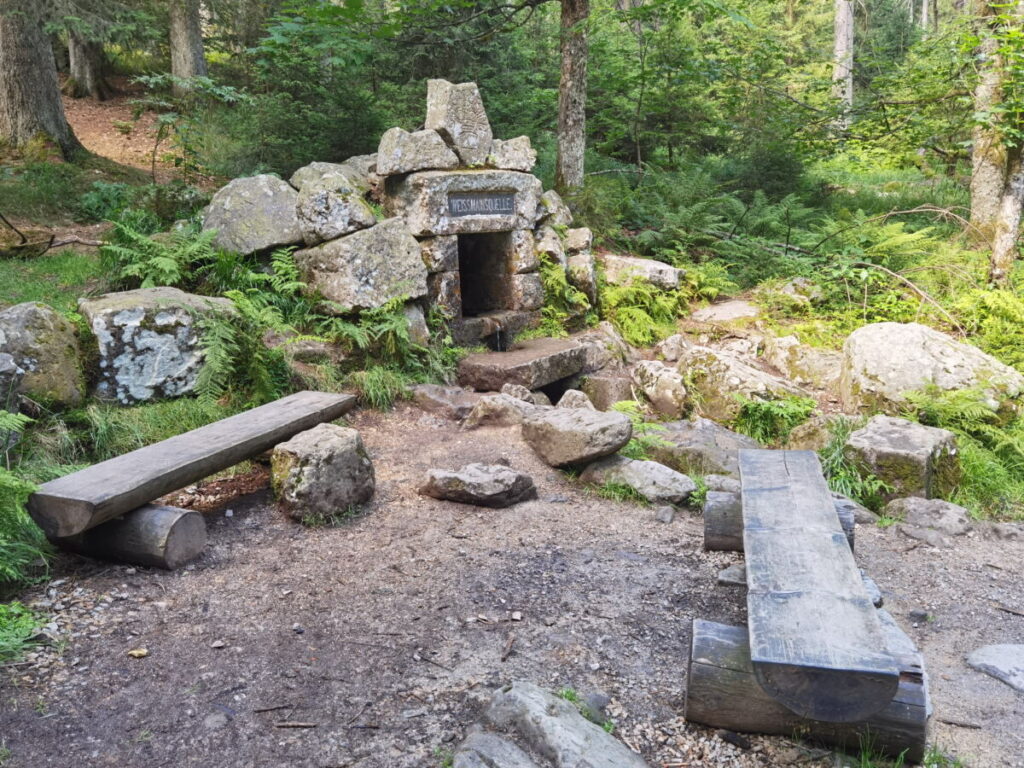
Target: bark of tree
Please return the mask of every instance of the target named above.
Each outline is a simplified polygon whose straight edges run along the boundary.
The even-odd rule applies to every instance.
[[[929,26],[930,0],[921,0],[921,19],[920,24],[921,28],[927,30]]]
[[[1024,208],[1024,154],[1018,146],[1009,154],[1008,177],[1000,202],[994,231],[989,276],[990,281],[999,287],[1010,287],[1010,276],[1016,256],[1022,215]]]
[[[852,0],[835,0],[834,27],[834,44],[833,95],[840,103],[843,113],[837,124],[841,130],[849,127],[851,110],[853,105],[853,68],[854,46],[854,12]]]
[[[112,90],[105,77],[105,60],[102,43],[88,39],[76,32],[70,31],[68,35],[69,67],[69,77],[63,89],[66,94],[75,98],[90,97],[97,100],[105,100],[111,95]]]
[[[16,147],[42,136],[58,145],[65,158],[69,158],[82,148],[67,122],[60,96],[56,67],[50,40],[44,32],[41,19],[29,3],[20,14],[0,11],[0,116],[0,140]]]
[[[972,140],[971,210],[972,237],[980,245],[991,245],[1005,181],[1007,158],[1007,150],[994,125],[978,125],[974,126]],[[1002,100],[1002,65],[998,50],[998,42],[987,28],[993,11],[985,0],[975,0],[975,11],[980,21],[982,40],[978,51],[982,69],[974,94],[974,111],[979,114],[990,113]]]
[[[563,192],[582,185],[584,172],[585,126],[585,113],[587,86],[588,39],[586,25],[589,15],[589,0],[561,0],[561,73],[559,90],[558,149],[555,185],[558,190]]]
[[[171,74],[183,80],[207,75],[207,68],[205,60],[200,15],[200,0],[172,0],[169,6],[170,28]],[[180,96],[187,92],[188,88],[177,84],[172,87],[175,95]]]

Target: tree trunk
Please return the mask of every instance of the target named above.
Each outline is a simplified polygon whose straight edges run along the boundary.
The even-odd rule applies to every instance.
[[[112,91],[104,75],[105,61],[102,43],[86,39],[77,32],[69,31],[68,36],[69,66],[69,77],[64,86],[64,93],[75,98],[89,97],[101,101],[106,99],[111,95]]]
[[[207,75],[200,19],[200,0],[172,0],[169,6],[170,16],[170,32],[171,74],[176,78],[183,80]],[[185,84],[175,83],[172,88],[176,96],[183,96],[189,89]]]
[[[990,281],[999,287],[1008,288],[1010,284],[1010,276],[1016,257],[1017,247],[1024,204],[1024,152],[1018,146],[1011,154],[1009,160],[1009,176],[1005,186],[999,206],[995,223],[989,274]]]
[[[920,24],[921,28],[927,31],[929,26],[929,20],[930,4],[931,0],[921,0],[921,17]]]
[[[22,13],[0,13],[0,126],[0,141],[17,147],[41,136],[57,144],[65,158],[69,158],[82,148],[67,122],[60,96],[54,57],[50,40],[44,32],[41,20],[27,3]]]
[[[971,204],[971,221],[973,238],[978,244],[991,245],[1005,178],[1006,150],[996,129],[991,125],[979,125],[973,127],[972,146]],[[983,38],[978,51],[982,69],[974,94],[974,112],[988,115],[1002,101],[1001,58],[998,53],[998,42],[987,28],[987,18],[992,14],[987,2],[976,2],[976,9],[981,21]]]
[[[843,113],[838,122],[838,128],[847,129],[850,123],[850,114],[853,104],[853,68],[854,46],[854,12],[852,0],[835,0],[834,27],[834,50],[833,95],[840,103]]]
[[[559,89],[558,141],[555,186],[559,191],[564,192],[582,185],[584,172],[585,128],[585,113],[587,86],[588,39],[586,25],[589,14],[589,0],[561,0],[561,75]]]

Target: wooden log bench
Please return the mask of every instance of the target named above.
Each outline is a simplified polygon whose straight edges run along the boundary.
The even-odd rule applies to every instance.
[[[339,418],[353,408],[356,401],[353,395],[308,391],[295,394],[78,471],[42,485],[27,501],[30,515],[52,541],[75,551],[165,567],[175,567],[201,551],[206,536],[198,533],[196,519],[183,509],[146,506],[149,502],[259,454],[311,427]]]
[[[740,456],[743,549],[746,561],[748,627],[744,629],[695,620],[687,694],[687,719],[715,727],[775,733],[801,731],[812,738],[842,746],[858,746],[858,739],[878,737],[872,747],[885,753],[909,757],[924,754],[928,709],[922,659],[893,621],[880,615],[867,591],[815,453],[808,451],[742,450]]]

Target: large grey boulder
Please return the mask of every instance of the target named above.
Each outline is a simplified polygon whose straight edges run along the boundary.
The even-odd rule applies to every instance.
[[[1024,375],[969,344],[957,341],[944,334],[920,324],[884,322],[864,326],[851,333],[844,344],[840,384],[840,391],[845,407],[852,409],[897,411],[905,401],[905,393],[934,385],[943,390],[954,390],[980,386],[988,393],[993,408],[1024,394]]]
[[[586,296],[589,303],[593,306],[597,304],[599,287],[596,260],[590,250],[571,254],[567,259],[566,276],[569,283],[580,291]]]
[[[386,186],[389,205],[395,214],[404,217],[414,236],[427,236],[531,230],[541,187],[540,180],[529,174],[505,170],[466,170],[462,171],[420,171],[406,176],[388,178]]]
[[[422,259],[420,245],[412,236],[401,219],[392,218],[377,225],[315,247],[298,251],[293,256],[309,287],[340,307],[342,311],[361,310],[377,308],[400,295],[414,300],[427,294],[427,270]]]
[[[563,269],[567,268],[568,262],[561,237],[554,227],[545,225],[536,230],[536,251],[540,259],[559,264]]]
[[[324,423],[297,435],[274,448],[271,461],[271,476],[274,493],[284,511],[293,518],[299,520],[310,517],[330,517],[347,512],[352,506],[364,503],[372,497],[375,489],[375,479],[373,465],[357,430]]]
[[[488,159],[488,164],[498,169],[513,170],[524,172],[531,172],[536,163],[537,152],[532,147],[530,138],[526,135],[507,140],[494,139],[490,155]]]
[[[468,735],[455,751],[451,768],[540,768],[533,760],[514,743],[498,735],[482,731],[477,731]]]
[[[632,351],[630,347],[612,323],[602,320],[597,326],[572,337],[576,344],[584,348],[585,352],[584,365],[582,371],[587,374],[614,368],[620,368],[631,359]]]
[[[376,176],[370,171],[376,161],[376,155],[351,157],[343,163],[313,162],[295,171],[289,180],[292,186],[301,192],[316,188],[349,189],[359,195],[364,195],[370,191],[372,184],[371,176]]]
[[[85,383],[79,344],[74,326],[64,317],[45,304],[30,302],[13,306],[0,312],[0,352],[10,355],[15,365],[25,371],[16,392],[46,405],[60,407],[76,407],[83,402],[85,391]]]
[[[960,479],[960,466],[955,435],[947,430],[926,426],[901,418],[878,415],[871,418],[866,425],[850,434],[844,449],[844,455],[862,470],[875,475],[891,488],[885,497],[916,496],[926,498],[943,497],[953,492]]]
[[[967,656],[967,664],[977,670],[985,673],[1005,683],[1020,692],[1024,692],[1024,644],[998,644],[981,647]]]
[[[536,489],[531,476],[502,465],[488,465],[474,462],[456,471],[449,471],[435,468],[428,471],[425,482],[419,490],[419,494],[459,503],[496,508],[504,508],[536,496]]]
[[[523,438],[546,463],[554,467],[565,467],[585,464],[616,452],[628,443],[632,435],[632,427],[629,418],[618,412],[603,412],[586,409],[565,409],[555,408],[533,416],[524,421],[522,429]]]
[[[18,392],[25,375],[25,371],[17,363],[11,354],[4,352],[0,354],[0,409],[15,413],[19,411],[18,400],[19,402]]]
[[[583,717],[573,704],[549,693],[532,684],[519,681],[496,692],[486,716],[489,722],[497,728],[515,731],[535,750],[559,768],[647,768],[646,762],[599,726]]]
[[[297,205],[297,214],[302,237],[308,247],[372,226],[377,222],[373,211],[361,196],[354,192],[343,189],[309,186],[300,193]]]
[[[79,301],[79,310],[97,339],[99,372],[94,394],[101,399],[114,400],[126,405],[179,396],[193,391],[204,359],[200,343],[199,319],[214,314],[227,314],[234,311],[230,300],[189,294],[176,288],[160,287],[107,294]]]
[[[652,504],[668,504],[679,505],[686,504],[697,488],[695,482],[687,476],[657,462],[636,460],[616,455],[601,459],[587,466],[580,478],[581,482],[599,486],[610,483],[628,486]]]
[[[454,84],[444,80],[434,79],[428,81],[427,108],[425,128],[436,131],[454,150],[464,165],[484,165],[492,149],[493,133],[476,83]]]
[[[738,453],[740,449],[755,449],[761,447],[756,441],[749,437],[732,431],[706,418],[694,417],[687,420],[663,423],[656,434],[658,444],[649,450],[654,459],[687,475],[717,474],[739,476]]]
[[[383,134],[378,148],[376,170],[379,175],[384,176],[403,174],[424,170],[441,170],[457,168],[460,164],[459,159],[435,130],[423,130],[411,133],[395,126]]]
[[[581,391],[585,393],[597,409],[603,411],[609,410],[615,403],[634,399],[632,381],[628,376],[616,373],[596,373],[585,376],[580,384]]]
[[[297,213],[298,192],[287,183],[273,175],[263,174],[257,176],[234,179],[215,193],[204,214],[203,231],[216,230],[214,245],[225,250],[246,254],[281,246],[294,245],[304,241]]]
[[[934,546],[947,548],[953,545],[950,537],[966,535],[972,528],[969,513],[966,509],[950,502],[937,499],[925,499],[917,497],[908,497],[891,500],[881,511],[881,515],[901,521],[898,529],[903,534]]]
[[[683,271],[662,262],[650,259],[610,254],[604,254],[598,257],[604,267],[605,277],[608,283],[614,285],[625,285],[639,279],[665,290],[674,290],[680,287]]]
[[[632,369],[632,379],[638,389],[644,393],[656,411],[666,416],[678,419],[688,411],[689,407],[684,377],[677,371],[658,361],[639,361]]]
[[[690,396],[698,402],[702,415],[720,422],[730,422],[738,416],[742,404],[736,395],[755,400],[776,400],[791,396],[803,396],[807,393],[787,381],[760,369],[736,355],[720,350],[698,345],[692,345],[681,349],[677,369],[689,383]]]

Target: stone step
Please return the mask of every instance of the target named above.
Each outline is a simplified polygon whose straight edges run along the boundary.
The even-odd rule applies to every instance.
[[[459,367],[459,383],[479,391],[499,391],[505,383],[519,384],[532,391],[581,372],[585,361],[585,348],[570,339],[540,338],[518,343],[511,350],[503,352],[488,352],[472,354],[462,360]]]

